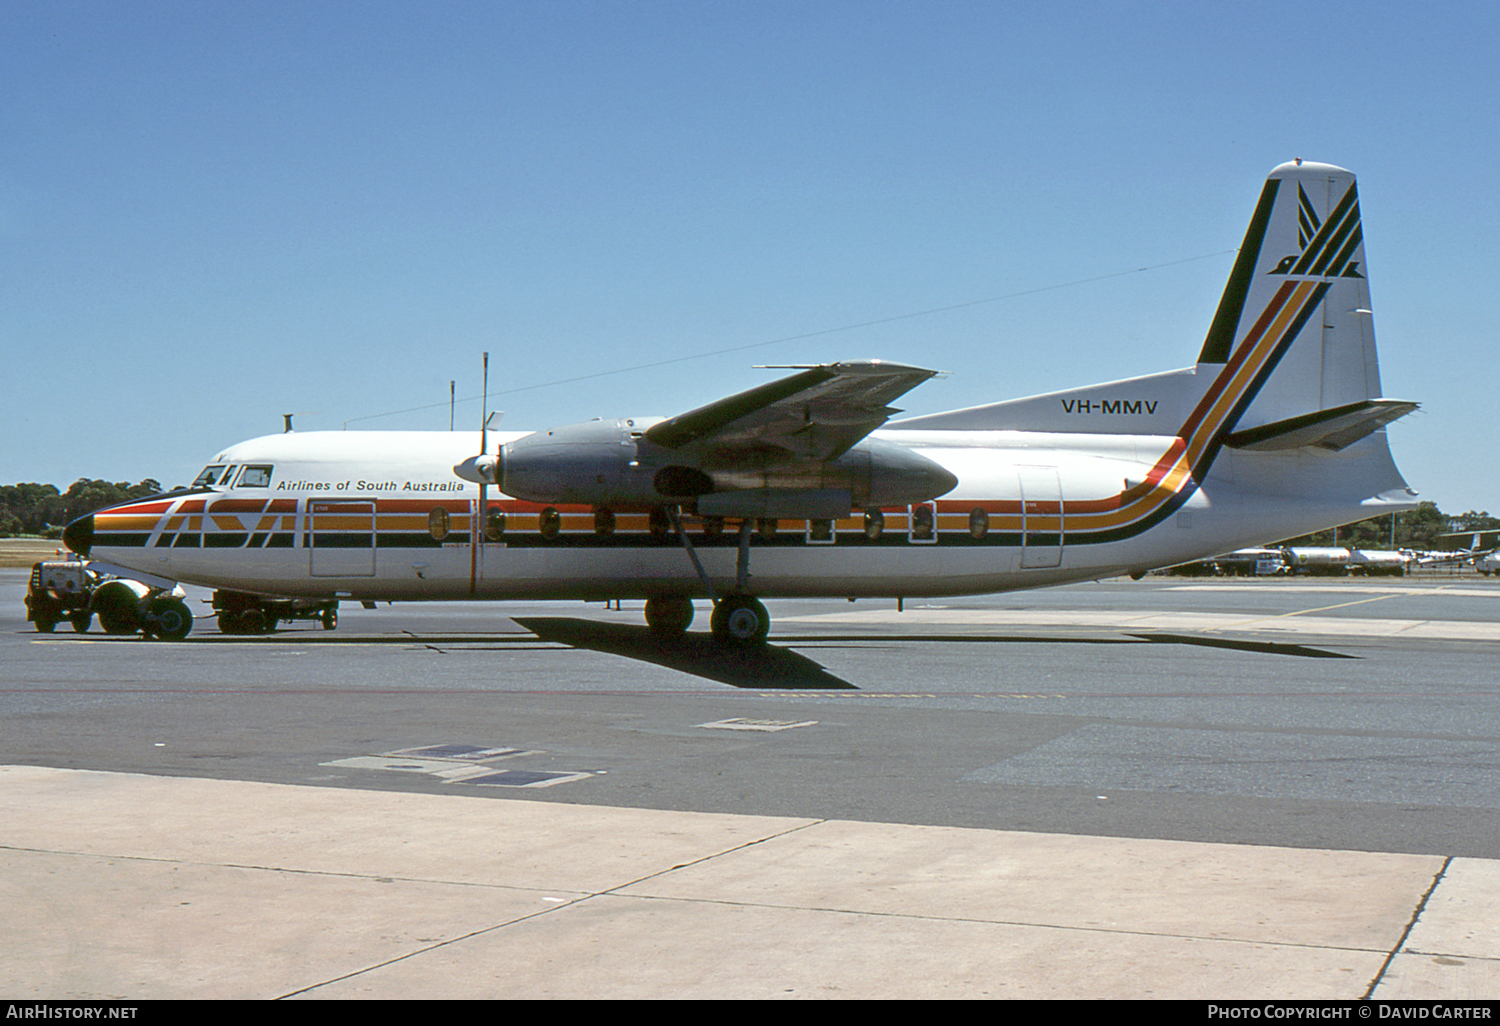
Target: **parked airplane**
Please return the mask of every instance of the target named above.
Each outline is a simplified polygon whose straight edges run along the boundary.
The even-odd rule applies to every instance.
[[[308,600],[645,599],[647,623],[664,633],[687,629],[696,598],[713,600],[712,632],[726,641],[755,643],[770,630],[761,597],[918,597],[998,592],[1147,571],[1278,537],[1296,536],[1416,505],[1389,453],[1383,427],[1417,405],[1381,397],[1355,176],[1342,168],[1295,160],[1270,173],[1194,367],[894,422],[889,404],[935,372],[876,361],[819,365],[677,416],[598,420],[536,433],[287,432],[237,444],[217,454],[189,489],[102,510],[69,524],[64,538],[73,550],[143,574],[216,588],[222,630],[256,630],[266,596]],[[182,610],[158,602],[173,630],[143,601],[144,630],[181,635]]]

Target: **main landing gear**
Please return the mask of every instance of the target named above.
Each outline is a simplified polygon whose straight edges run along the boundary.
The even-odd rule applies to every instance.
[[[710,621],[712,635],[721,642],[737,646],[747,647],[763,643],[769,634],[770,616],[763,604],[748,592],[749,539],[753,521],[748,517],[740,525],[735,593],[722,596],[718,595],[682,525],[677,509],[668,508],[667,513],[676,532],[714,606]],[[650,629],[661,634],[680,634],[686,631],[693,618],[692,602],[687,596],[664,596],[647,599],[645,614]]]
[[[770,627],[770,617],[764,605],[754,597],[746,594],[732,594],[719,599],[715,604],[710,623],[714,636],[724,641],[739,645],[753,645],[763,643],[768,635]]]
[[[715,603],[710,620],[711,632],[719,641],[738,646],[751,646],[764,642],[770,630],[770,616],[764,605],[754,596],[736,593],[719,597]],[[694,612],[691,600],[684,596],[647,598],[645,610],[646,621],[652,631],[663,636],[673,636],[685,633],[693,620]]]

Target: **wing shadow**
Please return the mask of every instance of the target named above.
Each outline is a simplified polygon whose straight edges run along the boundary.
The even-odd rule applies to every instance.
[[[1133,634],[1129,636],[1149,642],[1190,645],[1267,654],[1300,656],[1305,658],[1356,659],[1361,657],[1295,644],[1268,642],[1259,642],[1200,636],[1165,634]]]
[[[659,635],[646,627],[605,623],[575,618],[529,617],[512,620],[545,641],[636,659],[742,688],[763,689],[857,689],[855,685],[832,675],[814,661],[798,653],[770,644],[744,649],[720,643],[708,634]]]

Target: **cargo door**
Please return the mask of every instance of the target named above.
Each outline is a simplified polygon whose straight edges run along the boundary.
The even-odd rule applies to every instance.
[[[1060,565],[1064,538],[1063,505],[1057,468],[1046,466],[1019,466],[1017,470],[1022,498],[1023,520],[1021,565],[1022,569],[1056,567]]]

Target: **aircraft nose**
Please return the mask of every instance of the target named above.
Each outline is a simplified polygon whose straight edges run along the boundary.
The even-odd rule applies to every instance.
[[[90,514],[70,522],[64,529],[62,533],[63,540],[69,549],[81,556],[88,557],[91,548],[94,534],[94,514]]]

